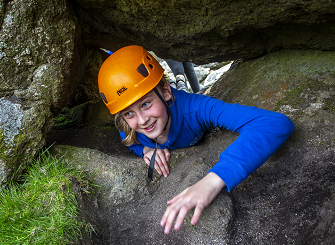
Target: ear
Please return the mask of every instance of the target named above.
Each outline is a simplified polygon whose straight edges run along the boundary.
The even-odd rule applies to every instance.
[[[165,101],[169,101],[172,97],[171,88],[169,84],[168,83],[164,83],[163,90],[163,96]]]

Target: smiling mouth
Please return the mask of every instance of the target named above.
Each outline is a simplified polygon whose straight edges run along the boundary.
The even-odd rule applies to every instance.
[[[149,127],[147,127],[143,129],[147,132],[150,132],[154,130],[156,125],[157,120],[156,122],[155,120],[155,122],[148,126]]]

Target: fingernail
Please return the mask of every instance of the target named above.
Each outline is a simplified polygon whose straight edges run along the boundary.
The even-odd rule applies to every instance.
[[[177,224],[176,223],[174,229],[177,230],[178,230],[180,226]]]
[[[160,172],[160,175],[162,175],[162,172]]]

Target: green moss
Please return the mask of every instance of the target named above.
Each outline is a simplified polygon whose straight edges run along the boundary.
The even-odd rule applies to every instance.
[[[330,111],[335,112],[335,96],[333,96],[330,98],[325,99],[324,104],[324,105],[323,109],[326,110]]]
[[[15,136],[13,145],[12,146],[8,146],[8,145],[5,141],[5,137],[7,137],[3,135],[3,130],[0,129],[0,159],[2,159],[5,163],[8,168],[13,170],[16,171],[16,170],[22,162],[23,163],[26,158],[25,155],[19,154],[19,147],[22,143],[26,141],[26,137],[21,131],[20,134],[19,134]],[[7,152],[10,147],[11,151],[15,153],[16,154],[10,154],[10,156]]]
[[[289,91],[285,92],[284,97],[276,103],[274,110],[279,110],[282,105],[288,105],[296,109],[304,109],[310,106],[311,103],[315,103],[319,102],[324,104],[323,110],[331,111],[335,111],[335,97],[332,95],[329,96],[329,98],[322,98],[320,93],[325,92],[330,92],[334,90],[335,86],[330,84],[323,83],[316,80],[310,80],[306,82],[306,83],[296,87]]]
[[[117,127],[115,126],[108,126],[103,128],[106,129],[110,131],[118,131]]]
[[[5,152],[7,148],[5,144],[5,136],[3,134],[3,129],[0,129],[0,157],[1,159],[5,159],[7,158],[7,154],[6,156]]]
[[[75,122],[75,120],[70,119],[70,116],[69,116],[73,110],[72,111],[70,110],[68,114],[61,114],[57,115],[54,119],[54,127],[59,129],[60,128],[68,127],[73,125]]]
[[[294,107],[299,105],[301,104],[303,100],[300,96],[303,90],[303,87],[301,86],[295,88],[290,91],[285,92],[284,98],[280,100],[277,102],[275,107],[274,108],[275,111],[279,110],[280,107],[284,105],[289,105]]]

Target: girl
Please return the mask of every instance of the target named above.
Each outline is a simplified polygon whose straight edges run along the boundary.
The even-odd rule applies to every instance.
[[[220,155],[220,159],[204,178],[167,202],[168,206],[160,223],[165,233],[169,233],[175,219],[174,230],[179,229],[188,211],[195,208],[194,214],[191,220],[192,225],[196,224],[203,210],[217,195],[223,187],[229,192],[266,161],[285,141],[294,130],[294,125],[287,117],[282,114],[252,107],[235,104],[230,104],[203,95],[193,94],[171,88],[164,80],[163,75],[164,71],[154,57],[141,47],[133,45],[125,47],[117,51],[107,58],[100,69],[98,79],[100,96],[112,114],[116,114],[115,120],[120,132],[122,142],[129,147],[132,152],[142,157],[146,163],[150,164],[148,177],[152,179],[151,169],[155,168],[158,173],[167,177],[169,173],[168,163],[170,155],[169,150],[193,146],[200,140],[205,131],[209,130],[211,126],[222,127],[239,133],[239,137]]]

